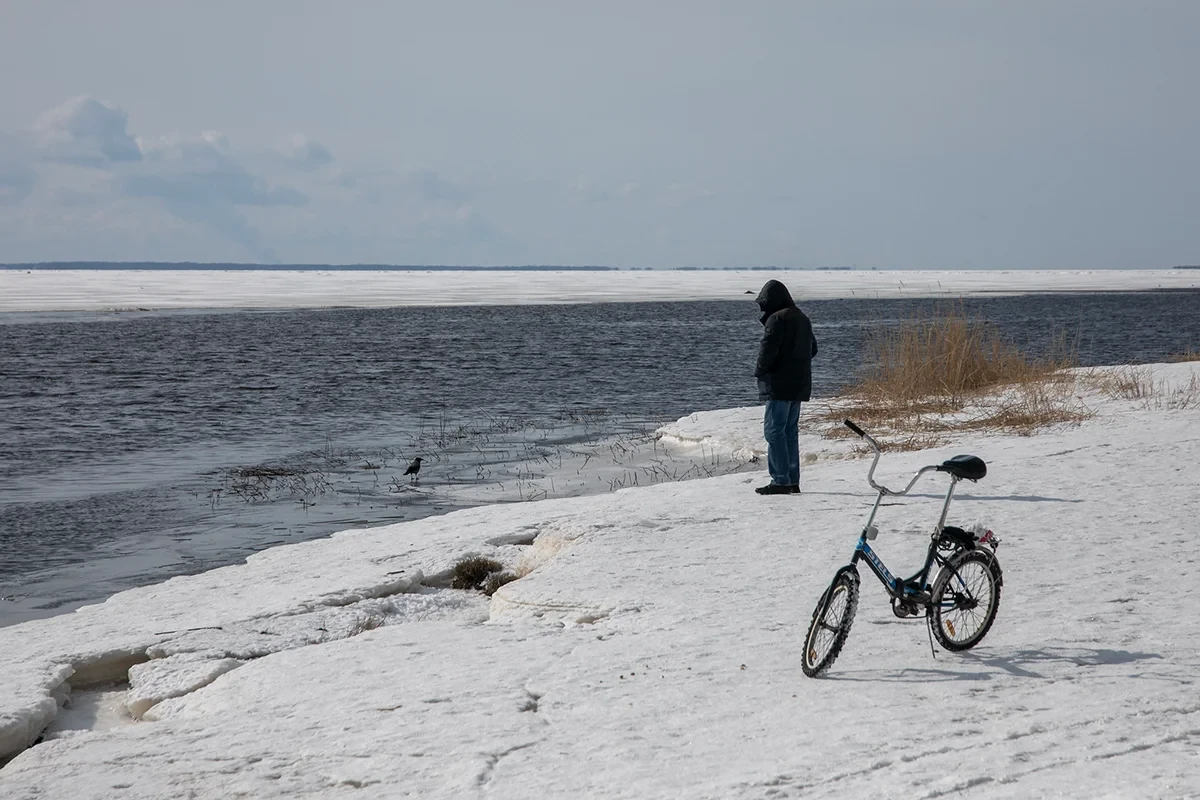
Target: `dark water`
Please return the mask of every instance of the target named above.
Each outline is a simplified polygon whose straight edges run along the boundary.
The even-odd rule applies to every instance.
[[[756,403],[751,368],[760,328],[751,300],[711,302],[213,313],[3,315],[0,319],[0,597],[18,595],[51,571],[69,569],[79,589],[42,603],[47,609],[123,587],[236,560],[255,549],[344,527],[412,516],[388,503],[315,519],[301,498],[306,518],[284,520],[261,503],[217,506],[212,487],[231,467],[264,464],[302,452],[337,469],[355,460],[403,459],[462,423],[487,427],[489,444],[533,425],[544,441],[578,436],[581,418],[589,434],[644,428],[696,411]],[[1082,365],[1156,361],[1200,344],[1200,292],[1173,292],[1000,297],[963,300],[964,310],[995,325],[1006,338],[1034,353],[1045,351],[1062,331],[1076,344]],[[830,396],[855,376],[867,333],[935,308],[935,300],[832,300],[805,302],[822,350],[814,365],[815,393]],[[117,556],[145,562],[114,583],[103,564]],[[190,554],[186,543],[201,539],[209,546]],[[168,539],[180,545],[166,549],[146,544]]]

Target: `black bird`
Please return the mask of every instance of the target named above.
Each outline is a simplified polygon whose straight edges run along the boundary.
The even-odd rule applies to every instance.
[[[422,457],[416,457],[410,464],[404,474],[413,476],[411,480],[414,482],[419,478],[417,477],[421,467]]]

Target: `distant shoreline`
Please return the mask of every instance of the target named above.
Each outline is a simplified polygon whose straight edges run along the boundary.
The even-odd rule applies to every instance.
[[[0,264],[0,269],[21,270],[79,270],[102,271],[346,271],[579,271],[584,272],[615,271],[619,268],[602,266],[536,266],[402,265],[353,264],[348,265],[304,264],[267,264],[187,262],[40,262],[23,264]]]
[[[945,272],[945,269],[913,270],[898,268],[859,268],[847,266],[789,267],[779,266],[671,267],[621,267],[597,265],[564,266],[560,265],[406,265],[384,264],[261,264],[226,262],[82,262],[40,262],[0,264],[0,270],[53,271],[75,270],[94,271],[256,271],[382,272],[748,272],[851,272],[860,273],[883,272]],[[1200,270],[1200,266],[1183,265],[1170,267],[1114,268],[1086,268],[1086,271],[1170,270]],[[1013,268],[1002,271],[1029,272],[1079,272],[1080,268],[1045,269],[1037,268]],[[980,268],[966,271],[992,272],[997,270]]]
[[[454,272],[597,272],[630,271],[860,271],[868,272],[878,270],[857,270],[851,267],[788,267],[766,266],[728,267],[620,267],[593,265],[573,266],[545,265],[414,265],[360,264],[339,265],[317,264],[270,264],[183,262],[38,262],[26,263],[0,264],[0,269],[7,270],[166,271],[301,271],[346,272],[351,271],[374,272],[384,271],[415,272],[441,271]]]

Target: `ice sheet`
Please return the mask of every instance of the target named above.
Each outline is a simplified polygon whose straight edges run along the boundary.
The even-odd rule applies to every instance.
[[[1074,292],[1200,288],[1200,270],[1101,270],[1085,271],[981,270],[947,271],[602,271],[598,272],[512,271],[148,271],[30,270],[0,269],[0,312],[106,310],[123,311],[194,308],[305,308],[338,306],[381,307],[412,305],[463,305],[751,299],[770,277],[784,281],[798,299],[956,296],[1040,292]]]

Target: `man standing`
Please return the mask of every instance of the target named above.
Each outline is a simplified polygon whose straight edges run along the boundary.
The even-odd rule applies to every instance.
[[[760,321],[764,326],[755,372],[761,399],[766,401],[764,420],[764,434],[768,447],[767,460],[771,483],[754,490],[762,495],[799,493],[800,472],[798,438],[798,419],[802,401],[811,400],[811,361],[818,349],[809,318],[797,308],[787,288],[779,281],[769,280],[763,287],[756,300],[762,313]]]

